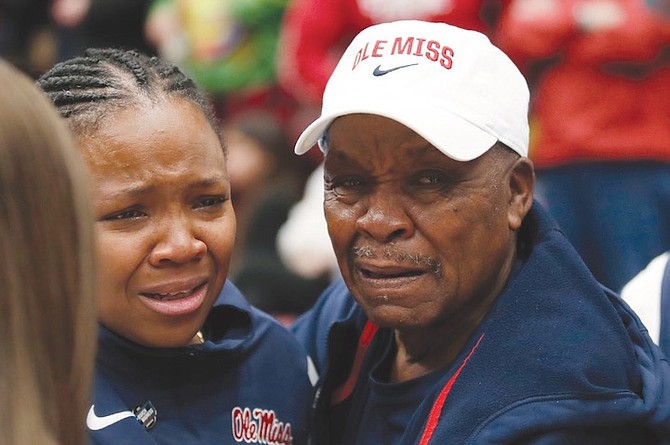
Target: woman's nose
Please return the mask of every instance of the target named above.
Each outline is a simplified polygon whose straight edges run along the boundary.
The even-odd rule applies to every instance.
[[[162,227],[158,229],[159,236],[149,256],[149,262],[156,267],[163,265],[176,264],[183,264],[200,258],[207,252],[207,244],[196,236],[193,226],[187,219],[180,218],[161,222]]]

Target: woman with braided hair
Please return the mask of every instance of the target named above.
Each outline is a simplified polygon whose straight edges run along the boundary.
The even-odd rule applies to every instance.
[[[227,278],[236,227],[222,136],[207,99],[183,72],[158,58],[131,51],[92,48],[79,57],[59,63],[37,80],[40,87],[46,92],[70,126],[80,146],[91,180],[98,254],[99,336],[93,399],[86,421],[94,444],[187,444],[260,443],[305,444],[307,416],[312,393],[307,359],[289,333],[268,316],[251,306]]]

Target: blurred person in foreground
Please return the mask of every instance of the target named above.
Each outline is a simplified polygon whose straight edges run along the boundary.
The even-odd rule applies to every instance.
[[[88,49],[83,55],[57,64],[37,81],[57,107],[76,136],[91,179],[98,253],[99,317],[100,326],[93,399],[86,420],[93,444],[201,444],[242,443],[304,444],[309,403],[312,393],[307,357],[290,333],[266,314],[253,307],[227,278],[236,230],[226,152],[216,119],[202,91],[174,65],[137,52],[109,49]]]
[[[72,137],[53,106],[28,77],[4,61],[0,61],[0,81],[8,87],[0,90],[0,410],[0,428],[3,444],[83,445],[87,443],[84,419],[89,404],[95,348],[95,294],[93,234],[88,188],[81,158]]]
[[[512,62],[482,34],[444,24],[402,21],[373,26],[361,32],[346,50],[325,89],[321,116],[298,138],[295,151],[303,154],[317,142],[324,153],[325,217],[342,276],[294,326],[295,333],[308,350],[320,374],[315,409],[316,444],[545,444],[670,444],[670,368],[636,316],[616,295],[598,283],[545,210],[534,201],[534,168],[527,156],[529,133],[527,117],[529,97],[527,82]]]
[[[666,0],[514,0],[501,17],[498,42],[521,70],[533,79],[531,88],[532,104],[531,110],[533,134],[530,154],[537,171],[537,200],[544,204],[599,281],[617,291],[652,259],[670,247],[670,86],[670,2]]]

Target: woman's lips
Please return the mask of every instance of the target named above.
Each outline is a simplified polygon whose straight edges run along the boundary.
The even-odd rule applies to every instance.
[[[143,292],[139,294],[140,299],[147,307],[155,312],[168,316],[174,316],[185,315],[199,310],[206,298],[208,287],[208,282],[204,281],[192,288],[185,290],[178,290],[155,292]]]
[[[183,291],[172,293],[144,293],[141,295],[151,298],[163,301],[177,299],[186,297],[194,291],[194,289],[191,289],[187,291]]]

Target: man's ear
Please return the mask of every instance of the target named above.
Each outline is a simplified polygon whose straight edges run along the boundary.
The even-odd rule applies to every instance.
[[[517,159],[509,174],[510,200],[508,208],[508,220],[510,229],[516,232],[520,228],[523,220],[533,204],[535,178],[534,167],[532,161],[525,157]]]

